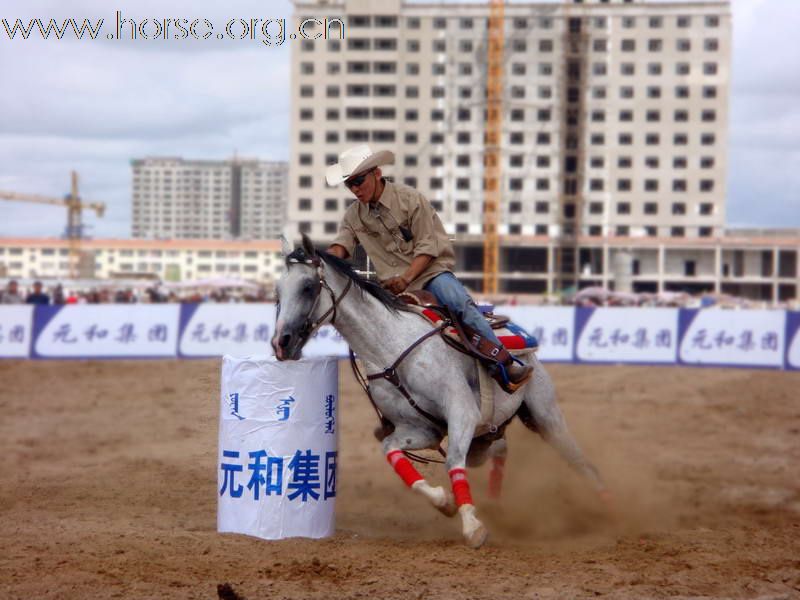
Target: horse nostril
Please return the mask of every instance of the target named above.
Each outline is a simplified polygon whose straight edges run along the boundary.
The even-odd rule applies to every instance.
[[[281,348],[285,348],[289,345],[290,339],[290,335],[286,334],[282,336],[281,337],[279,341],[279,345]]]

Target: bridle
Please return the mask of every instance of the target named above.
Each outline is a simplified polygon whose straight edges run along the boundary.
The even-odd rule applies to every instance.
[[[304,342],[309,339],[318,328],[322,326],[327,318],[331,315],[330,324],[335,325],[338,305],[348,293],[352,284],[352,280],[348,278],[347,283],[341,295],[337,298],[335,293],[327,282],[325,278],[321,259],[317,256],[302,260],[293,257],[286,260],[287,268],[292,264],[304,264],[315,269],[318,279],[316,292],[313,304],[303,325],[300,330],[300,335]],[[322,289],[323,288],[330,294],[331,300],[331,307],[321,316],[315,321],[311,321],[311,317],[319,305]]]

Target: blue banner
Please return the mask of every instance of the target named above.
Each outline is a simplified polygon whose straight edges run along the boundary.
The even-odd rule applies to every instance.
[[[596,308],[509,306],[498,310],[539,340],[538,357],[544,362],[601,364],[605,363],[760,368],[800,370],[800,311],[648,308]],[[74,359],[205,358],[225,355],[238,356],[272,355],[270,341],[275,329],[275,304],[197,304],[124,304],[37,306],[20,305],[0,306],[0,358]],[[317,331],[304,350],[306,356],[347,356],[348,346],[336,330],[328,325]]]

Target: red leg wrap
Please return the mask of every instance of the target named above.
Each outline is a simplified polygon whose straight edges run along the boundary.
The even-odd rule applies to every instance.
[[[473,505],[469,484],[467,480],[465,468],[456,468],[449,471],[449,475],[451,480],[453,493],[455,498],[456,504],[459,507],[465,504]]]
[[[394,450],[387,453],[387,460],[407,486],[410,486],[417,481],[424,479],[405,456],[401,450]]]
[[[489,489],[489,493],[490,497],[495,499],[500,498],[504,473],[505,457],[494,457],[491,472],[490,470]]]

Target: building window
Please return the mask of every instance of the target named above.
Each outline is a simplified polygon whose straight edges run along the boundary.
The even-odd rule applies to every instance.
[[[670,232],[671,237],[685,237],[685,228],[681,226],[675,226],[671,227]]]
[[[690,63],[676,63],[676,75],[689,75],[691,71]]]
[[[712,99],[717,97],[717,90],[715,86],[703,86],[703,97],[707,99]]]
[[[686,204],[681,202],[672,203],[672,215],[686,215]]]
[[[705,40],[704,41],[704,47],[705,51],[717,51],[719,48],[719,43],[718,39],[714,38],[710,38]]]
[[[338,224],[335,222],[325,222],[324,227],[324,233],[329,234],[333,234],[337,233],[338,229]]]
[[[621,50],[624,52],[634,52],[636,48],[636,44],[634,39],[623,39],[621,45]]]
[[[593,191],[603,191],[604,187],[604,180],[602,179],[591,179],[590,182],[590,190]]]
[[[714,167],[715,161],[714,157],[701,157],[700,164],[701,169],[710,169]]]
[[[654,215],[658,214],[658,204],[654,202],[645,202],[644,205],[644,214],[649,215]]]
[[[705,17],[705,26],[710,28],[714,28],[719,26],[720,21],[718,16],[709,15]]]
[[[662,67],[661,63],[648,63],[648,74],[652,76],[658,76],[662,74]]]
[[[616,208],[617,214],[624,215],[629,215],[631,212],[631,204],[628,202],[618,202]]]
[[[589,202],[589,213],[593,215],[602,215],[604,206],[602,202]]]
[[[513,201],[509,203],[509,213],[521,213],[522,211],[522,203],[517,201]]]
[[[653,169],[657,169],[659,166],[659,158],[657,157],[650,156],[645,158],[645,163],[646,167]]]
[[[701,134],[701,144],[705,146],[712,145],[714,145],[715,141],[715,135],[711,133],[703,133],[705,134]]]
[[[712,232],[713,232],[712,228],[707,226],[704,226],[699,228],[698,233],[699,237],[712,237]]]
[[[300,198],[298,202],[298,209],[301,211],[310,211],[312,207],[312,202],[310,198]]]
[[[470,190],[470,182],[469,178],[456,178],[456,190]]]
[[[335,199],[326,199],[324,205],[325,212],[326,211],[334,211],[338,210],[338,201]]]
[[[535,204],[535,210],[536,214],[549,214],[549,203],[545,201],[537,201]]]
[[[703,192],[712,192],[714,189],[714,180],[701,180],[700,183],[700,191]]]
[[[598,53],[607,52],[607,39],[594,39],[593,42],[593,50]]]
[[[687,159],[684,157],[674,157],[673,160],[673,168],[676,169],[683,169],[687,168]]]
[[[632,161],[631,157],[625,156],[619,156],[617,162],[618,168],[623,169],[632,168]]]
[[[627,225],[618,225],[616,228],[616,235],[622,237],[626,237],[630,235],[630,227]]]
[[[699,203],[699,214],[703,216],[709,216],[713,215],[714,207],[713,203]]]
[[[461,213],[465,213],[469,212],[469,203],[466,201],[457,201],[455,204],[455,208],[456,212]],[[515,203],[510,203],[513,204]]]
[[[718,67],[717,63],[704,63],[703,70],[705,75],[716,75],[718,71]]]
[[[629,122],[633,120],[633,111],[629,110],[622,110],[619,114],[619,121],[622,122]]]
[[[687,16],[679,16],[677,19],[677,27],[680,28],[689,28],[691,25],[691,17]]]
[[[631,179],[619,179],[617,182],[617,190],[623,192],[627,192],[631,190]]]
[[[649,39],[648,42],[648,50],[651,52],[660,52],[663,48],[663,43],[661,39]]]
[[[684,133],[676,133],[673,137],[673,145],[688,145],[688,135]]]

